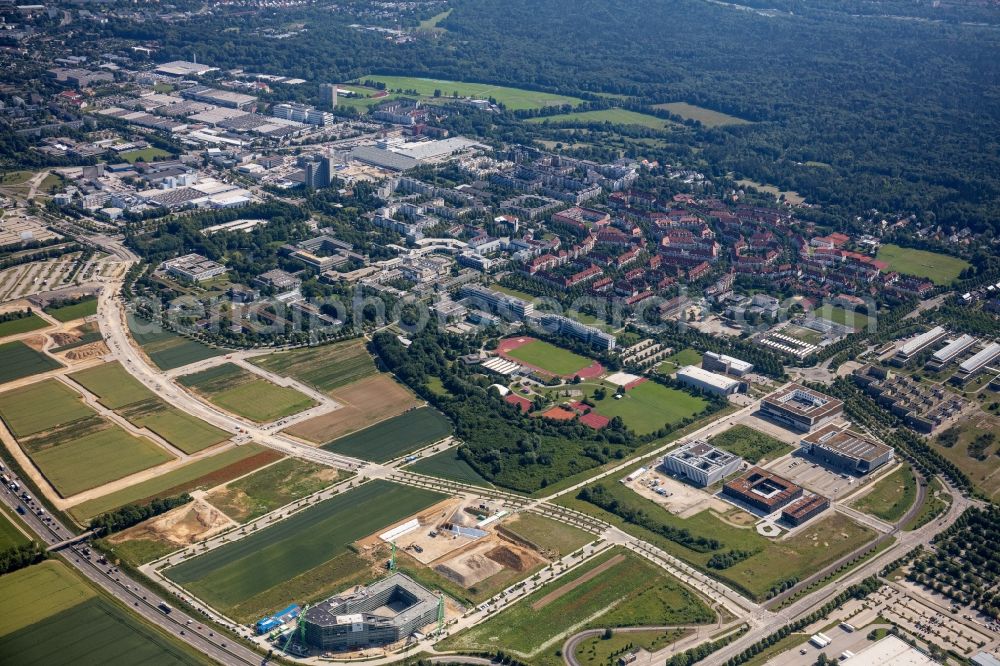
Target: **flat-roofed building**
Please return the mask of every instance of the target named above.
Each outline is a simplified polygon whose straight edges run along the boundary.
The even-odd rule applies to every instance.
[[[201,64],[188,61],[171,61],[173,62],[164,63],[156,67],[154,71],[158,73],[181,78],[196,76],[200,76],[206,73],[217,70],[216,68]]]
[[[730,377],[707,371],[697,366],[690,365],[684,367],[677,371],[676,378],[679,383],[708,392],[726,396],[745,391],[746,383]]]
[[[534,304],[519,298],[474,284],[463,285],[460,291],[460,295],[467,298],[481,308],[487,308],[490,312],[523,320],[534,313]]]
[[[973,335],[964,334],[952,340],[944,347],[934,353],[931,359],[928,363],[928,367],[935,369],[940,369],[946,366],[971,347],[978,341]]]
[[[793,383],[765,397],[761,404],[760,411],[762,415],[799,431],[808,432],[841,416],[843,412],[843,402],[834,398],[796,383]]]
[[[697,485],[704,486],[709,486],[738,471],[742,465],[743,461],[739,456],[716,448],[701,440],[695,440],[680,447],[663,457],[663,465],[666,470],[684,478]]]
[[[926,332],[918,335],[904,343],[898,350],[892,360],[895,365],[904,365],[927,348],[944,338],[948,333],[946,329],[940,326],[936,326]]]
[[[803,450],[826,465],[840,471],[863,475],[892,461],[894,454],[894,448],[864,436],[847,428],[841,428],[834,424],[829,424],[802,438],[801,445]]]
[[[251,107],[257,103],[257,97],[226,90],[221,90],[203,86],[195,86],[180,92],[182,97],[210,104],[243,110]]]
[[[992,362],[1000,356],[1000,343],[993,342],[964,362],[959,367],[959,371],[966,377],[970,377]]]
[[[702,357],[702,368],[709,371],[716,372],[734,376],[741,377],[753,370],[753,364],[734,357],[714,352],[705,352]]]
[[[801,525],[826,510],[830,505],[830,501],[825,497],[818,495],[811,495],[811,496],[799,498],[787,506],[782,511],[782,518],[789,523],[795,526]]]
[[[752,467],[741,476],[727,483],[723,487],[722,494],[766,513],[771,513],[785,506],[803,495],[803,488],[785,479],[759,467]]]
[[[939,662],[894,635],[889,635],[866,647],[844,661],[852,666],[937,666]]]
[[[193,282],[201,282],[225,273],[227,269],[222,265],[194,252],[165,262],[160,267],[171,275]]]

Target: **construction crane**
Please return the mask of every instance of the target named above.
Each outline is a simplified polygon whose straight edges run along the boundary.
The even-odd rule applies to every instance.
[[[296,617],[296,625],[289,633],[282,648],[282,653],[286,655],[288,654],[288,648],[292,640],[296,633],[299,633],[300,642],[305,646],[305,641],[304,637],[305,631],[305,625],[302,621],[309,607],[308,603],[303,606],[301,613]]]
[[[439,597],[437,615],[437,635],[439,636],[443,633],[445,616],[444,594],[439,592]]]
[[[388,564],[388,568],[391,572],[396,570],[396,545],[394,541],[391,544],[391,556],[390,560]]]

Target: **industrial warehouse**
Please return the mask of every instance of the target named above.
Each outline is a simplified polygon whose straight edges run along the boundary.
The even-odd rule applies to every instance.
[[[760,411],[762,415],[798,431],[808,432],[842,415],[844,402],[796,383],[793,383],[767,396],[761,403]]]
[[[438,619],[443,600],[404,574],[396,573],[383,580],[349,594],[334,596],[308,609],[303,616],[304,639],[309,647],[325,650],[338,651],[388,645],[404,639]]]

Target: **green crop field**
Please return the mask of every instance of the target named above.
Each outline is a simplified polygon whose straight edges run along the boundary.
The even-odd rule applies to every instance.
[[[672,123],[668,120],[651,115],[618,108],[570,113],[530,118],[526,122],[536,124],[548,123],[558,125],[576,126],[594,123],[609,123],[617,125],[633,125],[656,129],[664,129]]]
[[[18,611],[5,613],[0,621],[0,653],[5,663],[24,665],[53,666],[76,664],[99,664],[103,666],[127,666],[132,664],[185,665],[212,663],[160,632],[114,602],[96,593],[67,566],[56,560],[50,560],[0,577],[0,594],[9,608]]]
[[[446,497],[431,491],[376,480],[307,508],[267,528],[187,561],[166,571],[168,578],[190,589],[202,599],[222,610],[233,610],[246,601],[349,552],[348,545],[431,505]],[[287,598],[287,602],[302,600]]]
[[[25,333],[47,327],[50,324],[32,312],[31,316],[0,322],[0,338]]]
[[[622,398],[615,400],[613,389],[607,391],[606,396],[603,400],[594,400],[596,406],[595,411],[608,418],[621,417],[627,426],[640,435],[647,434],[658,430],[668,423],[676,423],[687,417],[693,417],[704,410],[709,403],[702,398],[693,396],[681,390],[667,387],[652,381],[646,381],[628,390]]]
[[[376,373],[377,371],[363,341],[350,341],[344,343],[275,353],[251,359],[251,363],[276,374],[293,378],[320,391],[327,392]]]
[[[231,448],[210,457],[200,459],[119,491],[81,503],[70,508],[69,513],[79,521],[84,522],[97,515],[130,503],[142,503],[158,497],[166,497],[197,489],[207,489],[249,473],[262,466],[280,459],[281,455],[256,444],[249,444]]]
[[[946,285],[957,279],[962,270],[969,267],[969,263],[962,259],[943,254],[910,248],[905,248],[891,244],[886,244],[879,247],[877,258],[888,263],[891,270],[910,275],[926,278],[939,285]]]
[[[153,393],[124,369],[120,362],[113,362],[96,366],[70,374],[69,377],[99,398],[101,404],[110,409],[115,410],[128,405],[155,397]]]
[[[511,110],[536,109],[550,106],[577,105],[582,101],[573,97],[482,83],[471,83],[413,77],[369,75],[360,77],[361,81],[371,80],[384,83],[389,91],[404,90],[416,90],[419,95],[433,100],[434,90],[440,90],[443,98],[451,97],[456,91],[460,97],[471,97],[479,99],[493,98]]]
[[[456,446],[442,452],[422,458],[408,467],[413,472],[466,483],[479,486],[492,487],[490,483],[486,480],[470,465],[458,456]]]
[[[736,425],[728,430],[711,438],[710,442],[713,446],[733,453],[743,458],[752,464],[756,464],[764,459],[769,461],[774,460],[792,451],[794,447],[764,433],[744,425]]]
[[[88,297],[77,303],[65,305],[60,305],[57,303],[45,308],[45,312],[59,321],[64,322],[72,321],[96,314],[97,310],[97,297]]]
[[[504,523],[503,527],[551,554],[553,559],[570,554],[595,539],[592,535],[570,525],[535,514],[526,512],[521,512],[508,522]]]
[[[900,519],[910,508],[916,499],[917,494],[916,479],[911,468],[908,464],[903,464],[896,470],[876,483],[871,491],[854,503],[856,509],[890,522],[894,522]]]
[[[349,477],[348,473],[299,459],[288,458],[230,483],[225,487],[212,492],[205,498],[213,505],[238,522],[246,522],[345,479]]]
[[[569,376],[591,365],[594,361],[570,351],[541,340],[534,340],[505,353],[507,356],[556,375]]]
[[[115,425],[105,428],[81,437],[68,437],[61,443],[29,454],[32,460],[61,496],[68,497],[168,461],[172,459],[170,455],[148,439],[136,437]]]
[[[0,511],[0,550],[2,550],[24,544],[29,543],[30,539],[19,529],[16,526],[13,518],[7,515],[6,511]]]
[[[292,388],[278,386],[232,363],[226,363],[195,374],[187,375],[178,380],[182,385],[192,388],[214,404],[233,413],[257,422],[268,422],[309,409],[316,404],[312,399]]]
[[[446,417],[430,407],[424,407],[409,411],[338,439],[322,447],[327,450],[346,455],[376,462],[384,462],[424,447],[449,435],[452,431],[451,424]]]
[[[63,367],[58,361],[42,353],[35,350],[18,340],[0,345],[0,384]]]
[[[162,370],[171,370],[192,363],[224,354],[225,350],[211,347],[168,331],[157,324],[129,315],[127,320],[132,335],[152,361]]]
[[[588,562],[487,620],[438,644],[444,650],[491,650],[499,646],[512,650],[535,666],[553,666],[564,663],[558,651],[562,646],[561,637],[571,629],[579,630],[583,628],[646,625],[695,624],[713,622],[714,614],[695,594],[638,556],[614,548]],[[636,585],[634,581],[643,581],[643,585]]]
[[[134,163],[140,160],[147,162],[152,162],[158,158],[166,159],[172,157],[171,153],[159,148],[153,147],[148,147],[144,149],[129,151],[119,153],[119,157],[129,163]]]
[[[681,102],[654,105],[654,108],[666,110],[673,114],[683,118],[695,120],[709,128],[727,125],[749,124],[751,121],[709,109]]]
[[[66,424],[94,416],[94,412],[85,404],[77,393],[56,379],[45,380],[0,394],[0,417],[16,437],[22,438]]]

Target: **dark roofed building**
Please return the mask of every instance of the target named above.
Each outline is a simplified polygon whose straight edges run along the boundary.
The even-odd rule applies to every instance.
[[[778,476],[759,467],[753,467],[741,476],[725,484],[722,491],[724,495],[767,513],[774,512],[803,495],[803,489],[790,481]]]
[[[814,495],[807,497],[803,497],[793,502],[782,510],[782,518],[791,524],[797,526],[802,524],[821,513],[829,507],[830,503],[828,499],[819,495]]]

